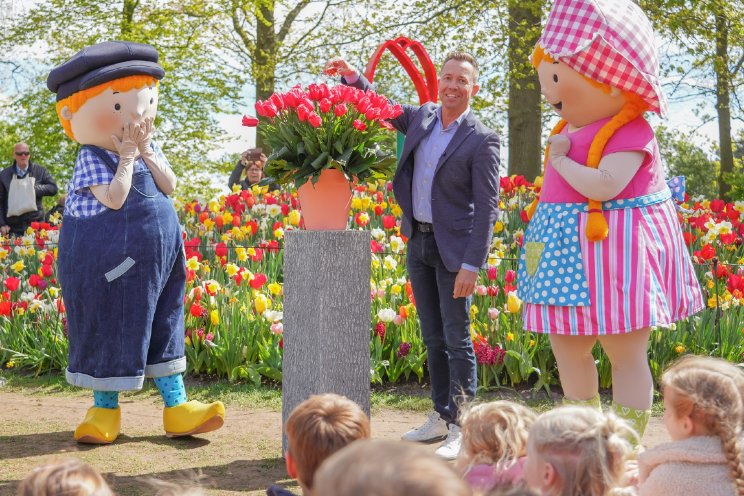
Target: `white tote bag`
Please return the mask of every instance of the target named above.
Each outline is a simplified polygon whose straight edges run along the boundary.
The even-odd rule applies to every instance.
[[[8,208],[6,213],[6,217],[19,216],[28,212],[37,211],[36,197],[35,192],[35,178],[28,174],[23,178],[18,178],[16,174],[13,174],[8,194]]]

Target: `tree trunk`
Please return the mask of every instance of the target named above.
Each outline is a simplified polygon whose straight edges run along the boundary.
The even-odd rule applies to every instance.
[[[122,11],[122,16],[120,26],[121,38],[125,40],[131,36],[132,32],[133,21],[134,13],[139,3],[139,0],[124,0]]]
[[[519,1],[509,0],[509,35],[508,50],[509,70],[508,93],[508,148],[509,152],[508,171],[510,175],[519,174],[531,181],[541,173],[542,152],[541,143],[541,95],[537,75],[530,63],[530,54],[540,34],[541,8],[542,0]]]
[[[726,199],[732,187],[726,182],[726,175],[734,171],[731,132],[730,93],[731,81],[731,75],[729,71],[728,42],[729,26],[724,12],[716,11],[716,57],[714,61],[714,69],[716,77],[716,109],[718,117],[718,125],[720,149],[719,198]]]
[[[277,36],[275,30],[275,21],[274,12],[275,4],[274,0],[265,0],[257,3],[256,12],[256,39],[255,52],[253,57],[252,74],[255,82],[256,94],[256,100],[265,100],[273,94],[275,85],[275,73],[277,49]],[[257,146],[265,148],[261,135],[257,135]]]

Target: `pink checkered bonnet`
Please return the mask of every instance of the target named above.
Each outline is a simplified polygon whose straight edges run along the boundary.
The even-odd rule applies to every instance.
[[[591,79],[638,95],[649,104],[651,110],[658,113],[663,117],[667,115],[667,102],[659,83],[659,63],[651,24],[640,8],[630,0],[555,0],[546,25],[538,43],[551,57],[567,64],[574,70]]]

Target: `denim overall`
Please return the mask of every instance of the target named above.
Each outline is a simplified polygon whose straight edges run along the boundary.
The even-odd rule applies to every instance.
[[[58,273],[68,319],[69,359],[66,377],[70,384],[102,391],[140,390],[145,377],[163,377],[182,372],[187,368],[184,353],[184,317],[183,304],[186,276],[181,230],[173,204],[157,187],[149,169],[133,172],[131,189],[121,210],[108,209],[102,213],[89,217],[64,216],[59,238]],[[86,145],[115,173],[117,165],[103,149]]]

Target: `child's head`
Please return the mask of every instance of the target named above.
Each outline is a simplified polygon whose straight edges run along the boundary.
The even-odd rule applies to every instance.
[[[592,408],[571,406],[567,406],[554,409],[539,416],[530,430],[529,437],[527,459],[524,470],[524,478],[528,485],[546,495],[572,495],[603,496],[609,494],[621,479],[626,455],[631,451],[631,445],[626,439],[633,436],[633,432],[629,426],[611,414],[606,415]]]
[[[528,432],[536,417],[535,413],[530,409],[520,404],[508,401],[495,401],[487,403],[474,403],[464,408],[460,418],[462,437],[462,444],[458,459],[459,464],[473,465],[478,464],[496,464],[511,460],[515,460],[526,455]]]
[[[17,496],[55,496],[59,495],[70,496],[113,496],[113,492],[99,473],[89,465],[74,459],[71,459],[38,467],[21,482],[17,490]]]
[[[297,479],[305,490],[312,490],[315,472],[323,461],[337,451],[356,440],[370,437],[370,423],[367,416],[356,403],[342,396],[334,394],[313,395],[293,409],[286,422],[285,429],[287,440],[286,464],[289,475]]]
[[[741,449],[739,441],[744,423],[744,370],[724,360],[715,358],[690,355],[679,360],[665,371],[661,380],[665,406],[664,422],[673,441],[695,436],[719,436],[733,477],[739,493],[744,494],[744,468],[741,461]]]
[[[324,496],[343,496],[365,494],[373,494],[377,496],[471,496],[470,488],[454,471],[448,464],[431,453],[424,450],[419,446],[398,441],[380,440],[365,440],[356,442],[340,451],[325,461],[317,473],[315,493]]]

